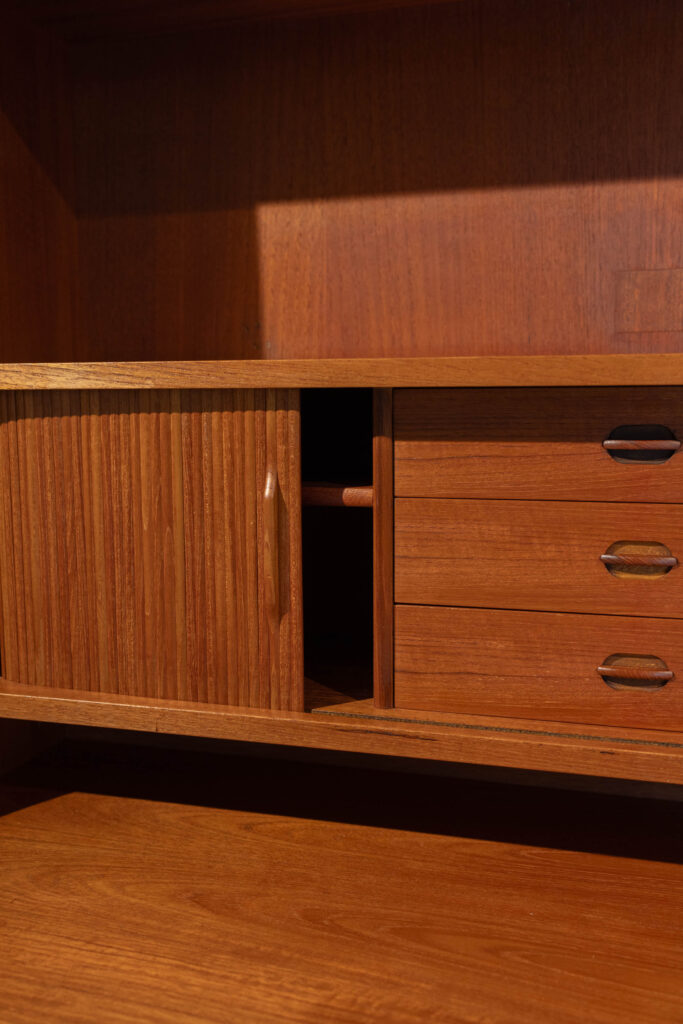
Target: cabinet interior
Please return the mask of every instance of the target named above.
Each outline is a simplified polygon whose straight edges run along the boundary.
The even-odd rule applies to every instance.
[[[371,507],[353,507],[304,505],[302,516],[304,622],[304,667],[307,705],[372,697],[373,618],[373,512]],[[333,485],[372,486],[373,394],[370,389],[303,389],[301,393],[301,455],[304,495],[307,484],[326,483]]]
[[[681,237],[679,186],[683,149],[680,127],[681,24],[679,0],[578,0],[568,5],[539,0],[463,0],[447,3],[275,0],[164,0],[94,4],[71,0],[3,4],[0,39],[0,296],[0,358],[9,361],[298,358],[681,351],[683,329],[680,313]]]

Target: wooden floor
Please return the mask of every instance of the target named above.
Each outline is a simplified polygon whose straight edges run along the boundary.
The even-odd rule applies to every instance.
[[[472,1024],[644,1024],[683,1021],[683,805],[664,801],[546,790],[401,773],[190,752],[72,744],[8,776],[0,790],[0,1021],[4,1024],[149,1024],[297,1022],[323,1024],[468,1022]]]

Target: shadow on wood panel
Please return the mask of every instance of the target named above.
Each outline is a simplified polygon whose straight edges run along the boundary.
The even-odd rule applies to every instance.
[[[256,203],[287,200],[674,176],[683,174],[683,139],[680,132],[680,104],[683,91],[683,25],[678,0],[656,0],[645,7],[639,0],[582,0],[561,6],[537,0],[462,0],[458,3],[335,17],[315,17],[161,34],[70,41],[67,55],[68,101],[73,104],[74,174],[65,173],[63,128],[45,105],[57,109],[62,58],[59,44],[42,35],[36,48],[27,35],[9,45],[0,82],[1,105],[81,217],[192,210],[244,209]]]
[[[63,96],[51,121],[48,101],[32,95],[42,76],[34,59],[0,77],[1,101],[8,115],[64,194],[78,221],[77,322],[70,359],[216,358],[675,350],[681,346],[678,313],[668,307],[658,316],[625,316],[640,285],[632,271],[681,268],[676,181],[683,171],[680,107],[683,90],[683,22],[679,0],[580,0],[566,5],[540,0],[462,0],[458,3],[335,17],[318,17],[71,41],[66,53]],[[30,358],[58,358],[57,351],[39,352]]]
[[[74,43],[73,58],[76,111],[76,208],[81,217],[198,209],[240,209],[257,203],[320,197],[336,197],[674,176],[683,172],[680,102],[683,85],[683,28],[678,0],[656,0],[645,8],[639,0],[580,0],[569,5],[548,4],[539,0],[471,2],[351,16],[280,21],[186,34]]]
[[[683,829],[680,823],[680,803],[617,796],[541,789],[479,781],[446,779],[414,774],[326,764],[311,764],[199,752],[70,742],[19,770],[5,780],[13,791],[4,797],[3,814],[60,793],[76,790],[144,800],[165,801],[275,815],[338,822],[402,831],[465,837],[472,839],[588,852],[620,857],[683,863]]]

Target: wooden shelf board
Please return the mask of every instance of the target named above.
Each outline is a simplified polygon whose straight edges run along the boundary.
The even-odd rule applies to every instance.
[[[683,835],[677,825],[682,805],[657,786],[657,799],[636,799],[626,784],[602,783],[598,792],[525,785],[468,770],[459,777],[373,769],[368,765],[239,755],[237,751],[182,750],[75,740],[73,736],[52,754],[26,766],[0,785],[3,884],[0,899],[3,944],[0,1018],[4,1024],[225,1024],[354,1024],[451,1024],[476,1021],[503,1024],[670,1024],[683,1020],[683,991],[680,974],[683,901]],[[650,796],[650,787],[636,787],[639,796]]]
[[[181,361],[89,363],[0,363],[0,390],[44,389],[165,389],[184,388],[433,387],[634,386],[664,386],[683,385],[683,353],[613,355],[469,356],[438,357],[204,361]]]
[[[235,708],[17,685],[3,680],[0,685],[0,718],[41,721],[276,744],[560,772],[683,784],[683,734],[650,731],[561,726],[549,723],[467,716],[449,717],[375,709],[369,700],[351,701],[343,705],[331,704],[307,713]]]

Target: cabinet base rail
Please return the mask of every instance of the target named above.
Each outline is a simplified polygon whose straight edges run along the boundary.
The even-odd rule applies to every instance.
[[[560,725],[556,723],[477,716],[449,716],[423,713],[412,717],[404,711],[375,710],[370,699],[315,707],[303,713],[232,707],[19,685],[3,680],[0,684],[0,718],[81,725],[354,752],[670,783],[683,783],[683,733]]]

